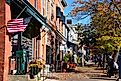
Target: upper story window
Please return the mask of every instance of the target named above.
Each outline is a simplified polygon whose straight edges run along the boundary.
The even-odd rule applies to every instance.
[[[51,19],[53,22],[54,16],[53,4],[51,4]]]
[[[61,17],[61,11],[60,7],[56,7],[56,17],[59,18]]]
[[[49,0],[47,2],[47,14],[49,14],[49,6],[50,8],[49,3],[50,3]]]
[[[46,14],[48,21],[50,18],[50,8],[51,10],[50,5],[50,0],[47,0],[46,5]]]
[[[41,5],[42,9],[42,15],[44,15],[44,6],[45,0],[41,0],[41,3],[42,7]]]
[[[38,1],[39,0],[34,0],[34,6],[37,10]]]
[[[42,0],[42,7],[44,7],[44,0]]]
[[[62,4],[64,8],[65,6],[66,8],[67,4],[65,0],[61,0],[61,4]]]

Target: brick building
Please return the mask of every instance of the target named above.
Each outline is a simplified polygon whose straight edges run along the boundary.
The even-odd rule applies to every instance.
[[[16,74],[22,74],[20,73],[26,74],[28,65],[27,65],[31,60],[36,59],[44,59],[46,64],[53,64],[58,65],[54,68],[58,69],[59,65],[58,66],[59,63],[58,62],[60,61],[62,61],[62,52],[60,49],[60,47],[62,43],[62,41],[66,41],[63,33],[64,29],[63,28],[65,24],[65,18],[63,14],[63,10],[66,5],[67,7],[65,0],[21,0],[0,0],[0,5],[1,3],[0,10],[0,21],[3,21],[1,22],[0,23],[0,38],[1,36],[0,45],[0,51],[1,55],[0,60],[0,81],[7,81],[7,75],[16,72]],[[6,29],[8,20],[19,18],[29,18],[27,17],[31,17],[31,19],[25,31],[21,33],[20,32],[12,34],[8,33],[8,32]],[[21,62],[21,59],[25,59],[27,60],[22,60]],[[57,62],[56,62],[57,59],[59,61]]]
[[[6,77],[8,74],[8,70],[9,64],[8,60],[10,60],[8,58],[11,52],[11,45],[10,36],[7,34],[6,29],[6,25],[8,20],[12,18],[11,17],[10,14],[11,16],[10,11],[10,6],[7,4],[6,4],[5,0],[0,0],[0,6],[1,4],[0,9],[0,39],[1,37],[0,42],[0,55],[1,53],[0,60],[0,81],[6,81]]]
[[[48,40],[46,42],[46,51],[44,55],[46,55],[46,64],[54,64],[55,66],[55,70],[60,68],[61,67],[60,63],[61,65],[62,59],[63,58],[62,51],[60,49],[61,44],[62,46],[62,41],[65,41],[66,43],[66,40],[64,36],[64,32],[65,20],[65,16],[63,15],[64,9],[67,5],[65,1],[66,0],[42,0],[41,13],[46,19],[47,23],[50,25],[53,31],[54,32],[48,33],[44,36],[47,37],[44,39]]]

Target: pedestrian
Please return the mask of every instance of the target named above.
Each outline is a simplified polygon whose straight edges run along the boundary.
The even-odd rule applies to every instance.
[[[102,67],[102,58],[100,53],[98,56],[98,67]]]
[[[94,61],[96,66],[97,60],[97,55],[95,53],[94,57]]]
[[[113,76],[114,66],[114,58],[113,60],[112,56],[109,56],[108,66],[107,70],[107,74],[109,77]]]
[[[74,63],[77,64],[77,55],[74,51],[74,56],[73,54],[74,59]]]

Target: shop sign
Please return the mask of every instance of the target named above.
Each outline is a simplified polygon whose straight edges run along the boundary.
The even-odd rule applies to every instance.
[[[64,46],[60,46],[60,50],[64,50]]]

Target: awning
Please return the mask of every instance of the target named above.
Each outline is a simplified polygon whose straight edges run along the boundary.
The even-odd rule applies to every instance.
[[[13,0],[14,3],[15,1],[16,5],[17,3],[19,7],[23,8],[24,7],[26,7],[25,12],[29,14],[33,17],[39,22],[50,30],[52,31],[52,29],[48,24],[47,22],[46,24],[46,20],[35,8],[26,0],[22,1],[24,0]],[[22,7],[21,7],[21,6],[22,6]]]
[[[6,0],[6,3],[10,5],[10,0]]]
[[[57,36],[57,39],[58,37],[60,41],[61,39],[65,41],[67,41],[67,40],[58,30],[56,31],[55,32]]]
[[[70,47],[75,47],[77,45],[69,41],[67,41],[67,46]]]

